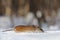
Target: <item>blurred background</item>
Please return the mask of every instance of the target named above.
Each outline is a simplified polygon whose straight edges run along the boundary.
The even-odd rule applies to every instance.
[[[13,28],[18,25],[36,25],[40,27],[44,30],[60,30],[60,0],[0,0],[0,29],[2,30],[3,28],[3,30],[11,28]]]

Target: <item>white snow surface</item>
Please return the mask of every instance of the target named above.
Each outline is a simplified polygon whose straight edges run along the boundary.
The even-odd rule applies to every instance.
[[[0,40],[60,40],[60,31],[49,31],[42,33],[36,32],[38,33],[30,32],[23,32],[17,33],[13,31],[8,31],[6,32],[0,32]]]

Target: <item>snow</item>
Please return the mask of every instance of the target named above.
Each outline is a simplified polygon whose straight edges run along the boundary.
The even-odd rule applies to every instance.
[[[31,32],[29,33],[30,32],[25,32],[17,33],[13,31],[10,31],[6,32],[0,32],[0,40],[60,40],[60,31],[55,31],[57,32],[53,31],[50,32],[48,31],[49,32],[39,33],[40,32],[36,33]]]
[[[0,31],[2,31],[8,29],[12,27],[12,25],[10,17],[6,16],[0,16]]]

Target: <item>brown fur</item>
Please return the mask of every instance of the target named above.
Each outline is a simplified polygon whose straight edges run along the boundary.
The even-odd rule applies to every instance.
[[[25,26],[19,25],[21,26],[16,26],[15,29],[16,32],[21,32],[32,31],[33,32],[37,30],[43,32],[37,27],[39,26]]]

